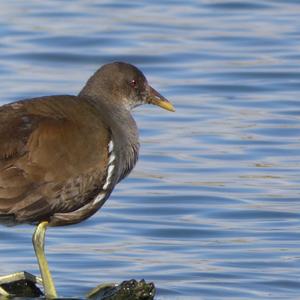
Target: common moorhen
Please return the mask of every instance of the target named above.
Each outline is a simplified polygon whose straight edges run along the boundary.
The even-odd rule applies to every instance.
[[[56,299],[57,295],[44,253],[44,239],[47,226],[59,226],[73,224],[83,221],[98,211],[108,198],[117,183],[123,179],[133,168],[137,160],[139,149],[138,130],[131,113],[132,109],[142,104],[153,104],[174,112],[172,104],[149,85],[143,73],[133,65],[122,62],[114,62],[103,66],[90,78],[78,96],[62,95],[48,96],[17,101],[0,107],[0,223],[10,225],[28,223],[37,225],[33,238],[33,242],[44,286],[45,296]]]

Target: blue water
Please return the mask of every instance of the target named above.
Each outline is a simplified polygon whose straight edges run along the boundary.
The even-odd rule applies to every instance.
[[[63,296],[81,296],[97,284],[104,282],[117,282],[133,278],[154,281],[158,290],[156,299],[298,299],[300,292],[300,19],[300,2],[291,0],[255,1],[217,0],[117,1],[21,1],[13,0],[0,3],[0,103],[41,95],[78,93],[87,79],[101,64],[116,60],[121,60],[133,63],[143,70],[151,84],[174,103],[177,113],[170,113],[154,107],[141,107],[136,110],[135,117],[139,125],[142,145],[140,159],[133,173],[117,187],[103,209],[87,221],[75,226],[51,229],[47,233],[46,251],[59,294]],[[32,226],[10,228],[0,227],[0,274],[24,270],[37,274],[38,270],[31,243]]]

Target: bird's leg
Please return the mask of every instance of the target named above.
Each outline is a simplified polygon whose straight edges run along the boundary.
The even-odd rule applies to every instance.
[[[43,283],[45,296],[47,298],[57,298],[57,295],[54,283],[52,278],[44,252],[45,234],[48,224],[49,223],[45,221],[40,223],[39,223],[33,235],[33,244],[36,255],[38,262],[41,275]]]
[[[32,238],[34,248],[38,262],[42,279],[39,278],[26,272],[21,272],[12,274],[5,276],[0,277],[0,296],[8,297],[12,295],[7,292],[1,285],[3,285],[20,280],[28,280],[33,282],[42,283],[44,287],[44,293],[46,298],[50,299],[57,298],[57,294],[48,265],[44,252],[45,234],[47,228],[48,222],[45,221],[38,224]]]
[[[5,297],[9,297],[11,295],[8,293],[0,286],[0,294],[1,298],[3,295]]]

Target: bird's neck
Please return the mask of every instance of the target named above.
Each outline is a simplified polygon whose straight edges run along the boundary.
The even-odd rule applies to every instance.
[[[102,94],[101,98],[88,96],[80,93],[79,95],[82,101],[86,101],[94,108],[105,124],[111,133],[111,137],[114,143],[118,158],[121,163],[119,165],[119,177],[118,181],[125,177],[133,168],[138,158],[139,150],[139,135],[136,123],[130,112],[127,108],[108,101]]]

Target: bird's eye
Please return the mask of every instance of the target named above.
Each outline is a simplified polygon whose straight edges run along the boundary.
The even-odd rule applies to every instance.
[[[130,86],[134,88],[137,86],[137,81],[133,79],[133,80],[130,81]]]

